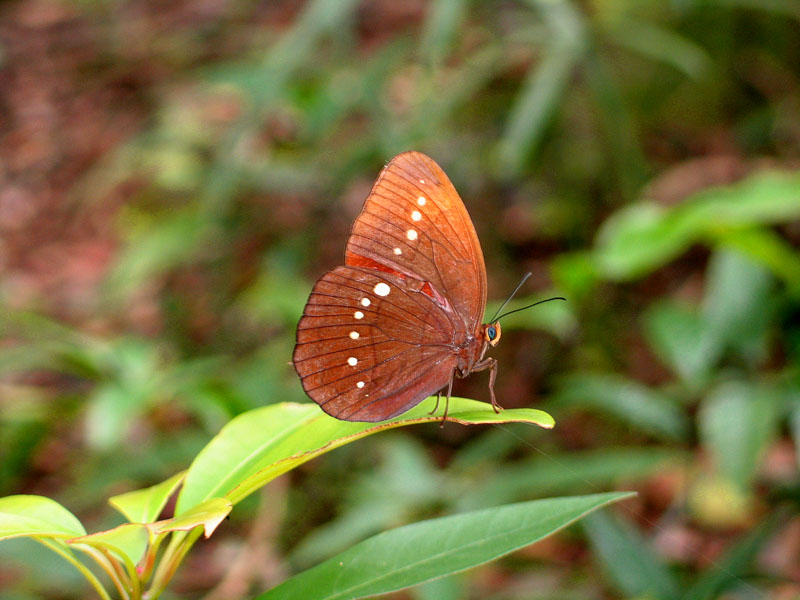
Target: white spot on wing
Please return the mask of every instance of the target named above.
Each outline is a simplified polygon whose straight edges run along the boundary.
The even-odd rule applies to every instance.
[[[421,184],[425,184],[425,180],[423,179],[419,179],[419,181]]]
[[[389,285],[383,282],[381,282],[375,285],[374,290],[375,294],[379,296],[386,296],[390,293],[391,289]]]
[[[409,229],[406,234],[408,239],[412,241],[416,240],[418,236],[418,235],[417,231],[413,229]]]
[[[396,255],[400,255],[402,254],[402,250],[399,247],[395,247],[397,248],[394,248],[394,254]]]
[[[411,217],[413,221],[417,221],[421,220],[422,216],[420,212],[418,211],[414,211],[411,213]]]
[[[360,302],[362,306],[366,307],[370,306],[371,302],[368,298],[362,298]]]
[[[349,335],[350,338],[354,340],[358,339],[360,337],[358,332],[356,331],[351,331]]]
[[[356,385],[359,389],[364,387],[365,383],[362,381],[358,381]]]
[[[418,205],[420,206],[424,206],[426,203],[426,198],[423,196],[419,196],[417,200]]]
[[[358,362],[358,359],[354,357],[349,357],[347,360],[348,364],[351,366],[356,366]]]
[[[362,319],[364,316],[363,312],[359,311],[356,311],[354,314],[354,318],[358,320]]]

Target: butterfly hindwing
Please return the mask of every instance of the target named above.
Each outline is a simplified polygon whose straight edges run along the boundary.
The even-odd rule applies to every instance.
[[[453,318],[425,293],[408,287],[404,279],[394,275],[364,268],[339,267],[324,275],[314,286],[297,329],[297,340],[293,360],[305,390],[325,411],[335,417],[350,420],[380,421],[401,413],[449,383],[456,360],[449,346],[451,339],[447,332],[453,329]]]

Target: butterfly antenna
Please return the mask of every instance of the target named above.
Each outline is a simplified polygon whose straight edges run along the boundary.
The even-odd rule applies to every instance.
[[[522,286],[525,282],[532,274],[531,272],[528,272],[521,280],[517,286],[514,290],[496,312],[495,315],[487,322],[492,323],[496,321],[497,317],[512,299]]]
[[[499,316],[496,320],[502,319],[504,317],[514,313],[519,312],[540,304],[555,300],[559,300],[566,301],[566,298],[562,297],[553,297],[547,299],[536,302],[521,308],[516,309],[503,314]],[[495,318],[491,321],[494,322]]]

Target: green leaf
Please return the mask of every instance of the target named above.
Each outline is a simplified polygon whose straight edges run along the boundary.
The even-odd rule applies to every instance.
[[[662,360],[685,382],[698,389],[707,381],[712,368],[721,357],[726,348],[734,347],[752,361],[762,358],[767,327],[771,314],[768,301],[772,285],[770,274],[760,265],[735,251],[721,250],[713,255],[709,265],[707,289],[701,310],[682,306],[670,301],[655,303],[646,314],[646,330],[650,343]]]
[[[430,64],[439,64],[448,53],[453,43],[454,38],[464,18],[466,10],[466,0],[436,0],[428,5],[428,15],[425,20],[421,38],[421,51]]]
[[[677,599],[681,597],[676,580],[636,529],[611,515],[605,510],[587,516],[582,525],[605,568],[623,596],[633,598],[657,598],[661,600]]]
[[[588,43],[589,37],[580,12],[569,2],[546,2],[539,0],[529,0],[540,13],[552,38],[541,59],[532,66],[510,112],[503,136],[498,147],[498,159],[501,172],[514,176],[520,173],[529,157],[539,146],[546,130],[558,108],[564,92],[572,78],[573,72]]]
[[[800,464],[800,397],[796,398],[791,407],[789,415],[789,425],[794,443],[797,463]]]
[[[157,391],[163,390],[163,377],[159,371],[160,361],[154,345],[143,340],[123,338],[107,346],[98,358],[99,366],[110,380],[104,382],[92,393],[87,410],[86,423],[87,439],[93,447],[106,450],[118,444],[137,415],[144,411]]]
[[[683,595],[682,600],[712,600],[721,597],[721,592],[727,588],[743,583],[741,578],[745,575],[748,567],[776,529],[779,524],[786,521],[786,516],[780,511],[773,513],[727,551],[724,556],[708,568],[706,573],[699,578]],[[746,584],[748,589],[748,595],[752,596],[753,587]]]
[[[598,280],[598,272],[594,256],[587,252],[571,252],[560,254],[554,258],[551,264],[552,276],[557,288],[564,289],[569,301],[575,302],[586,297],[594,288]]]
[[[595,264],[601,274],[608,278],[621,280],[632,279],[645,275],[673,258],[688,247],[692,242],[695,232],[681,220],[674,216],[674,212],[654,203],[639,203],[627,207],[614,214],[604,222],[598,234],[595,250]]]
[[[468,596],[467,588],[468,584],[463,575],[457,574],[449,576],[433,579],[415,588],[415,593],[414,600],[460,600]]]
[[[756,223],[777,223],[790,221],[800,216],[800,171],[764,171],[755,174],[735,184],[707,189],[692,195],[687,203],[677,206],[676,211],[686,222],[702,225],[703,229],[714,232],[729,227],[747,226]]]
[[[530,156],[538,147],[544,135],[545,130],[553,118],[576,64],[576,56],[560,47],[553,47],[547,54],[531,71],[510,113],[509,119],[498,149],[498,160],[501,173],[514,176],[521,172]]]
[[[490,477],[481,483],[480,487],[459,497],[458,506],[465,509],[494,505],[530,498],[579,490],[608,488],[626,482],[637,481],[680,460],[683,455],[679,451],[663,448],[648,448],[633,447],[627,448],[598,449],[587,451],[552,454],[536,457],[506,466],[495,466]]]
[[[127,523],[112,529],[70,539],[68,543],[74,546],[84,544],[110,551],[116,554],[123,559],[134,565],[140,561],[148,545],[149,535],[146,526],[138,523]]]
[[[186,471],[183,471],[160,483],[144,489],[137,490],[114,496],[108,502],[130,521],[136,523],[149,523],[156,520],[171,495],[183,480]]]
[[[234,504],[270,480],[319,455],[338,447],[379,431],[412,424],[441,421],[441,416],[429,414],[433,407],[434,398],[429,398],[407,412],[391,420],[378,423],[362,423],[342,421],[326,415],[316,404],[281,403],[250,411],[235,418],[200,452],[187,473],[176,509],[177,516],[208,498],[227,496]],[[477,424],[522,422],[550,428],[555,424],[552,417],[543,411],[532,409],[508,409],[496,414],[488,403],[454,397],[450,399],[448,421],[463,424]]]
[[[795,298],[800,296],[800,253],[788,241],[772,230],[759,228],[745,228],[722,233],[716,237],[722,247],[736,250],[765,266],[788,286],[790,292]]]
[[[509,431],[505,428],[490,428],[463,443],[456,454],[450,461],[449,469],[456,471],[478,469],[487,465],[492,466],[502,462],[505,457],[519,448],[520,440],[513,435],[509,435]]]
[[[718,336],[712,335],[707,326],[707,322],[693,307],[683,306],[667,299],[653,304],[647,311],[645,318],[645,330],[649,343],[666,366],[692,387],[698,390],[708,378],[712,367],[720,357],[723,347],[723,340]]]
[[[29,537],[53,551],[74,566],[90,583],[101,598],[108,598],[101,584],[93,573],[78,559],[67,541],[86,535],[86,531],[74,515],[58,503],[46,497],[30,495],[16,495],[0,498],[0,540],[14,538]]]
[[[72,538],[85,535],[86,531],[76,517],[60,504],[46,497],[31,495],[15,495],[0,498],[0,539],[5,539],[24,536],[45,536],[59,538]]]
[[[773,286],[773,280],[770,274],[764,267],[738,252],[727,250],[720,250],[713,255],[709,264],[707,289],[703,305],[703,314],[709,334],[716,342],[717,346],[734,345],[744,352],[751,361],[761,358],[765,352],[764,344],[771,315],[769,300]]]
[[[389,156],[388,147],[399,151],[420,140],[428,139],[431,131],[445,131],[451,126],[456,114],[470,104],[504,67],[504,57],[501,48],[495,45],[484,45],[479,47],[472,53],[459,57],[458,65],[446,70],[431,69],[418,85],[413,108],[413,122],[403,134],[401,139],[392,139],[391,144],[384,144],[385,151]],[[448,73],[446,79],[442,79],[442,72]],[[392,138],[401,137],[395,133]]]
[[[684,251],[693,243],[708,238],[713,240],[732,229],[791,221],[800,217],[800,173],[774,172],[759,173],[733,185],[704,190],[691,196],[678,206],[668,208],[649,202],[636,204],[619,211],[605,222],[599,234],[595,254],[598,266],[605,276],[612,279],[627,280],[642,276],[658,268]]]
[[[602,137],[601,144],[605,149],[603,158],[597,157],[604,164],[609,164],[613,171],[613,177],[619,183],[610,183],[615,189],[614,195],[626,203],[635,198],[651,171],[651,167],[644,154],[639,124],[627,90],[627,79],[619,73],[615,58],[596,51],[588,53],[583,60],[582,70],[592,94],[590,101],[595,106]],[[576,154],[579,158],[586,151]],[[598,148],[595,152],[604,152]]]
[[[613,375],[573,375],[562,379],[555,400],[559,405],[568,406],[572,408],[588,408],[598,410],[653,435],[671,440],[684,440],[688,434],[689,422],[681,406],[669,397],[635,382]]]
[[[0,373],[41,369],[50,369],[69,373],[84,377],[96,377],[100,368],[99,359],[105,344],[85,334],[38,314],[21,310],[11,310],[1,309],[0,314],[0,338],[20,338],[25,343],[7,348],[0,348]]]
[[[727,7],[738,7],[780,15],[793,19],[800,22],[800,2],[797,0],[714,0],[714,4],[724,8]]]
[[[107,291],[113,299],[125,299],[135,290],[140,289],[145,282],[187,260],[196,250],[197,243],[209,235],[210,223],[195,209],[174,210],[176,211],[140,227],[116,261],[107,281]]]
[[[309,284],[297,276],[299,269],[294,247],[288,246],[270,252],[262,262],[257,279],[251,284],[240,297],[240,301],[244,308],[266,323],[284,323],[293,327],[302,314],[302,308],[308,293]]]
[[[520,329],[529,330],[545,330],[562,339],[563,339],[575,331],[577,323],[572,304],[568,301],[556,300],[544,303],[529,310],[519,312],[504,318],[502,323],[504,330]],[[509,312],[540,301],[559,296],[559,292],[555,291],[546,295],[540,295],[521,298],[511,302],[505,307],[503,312]],[[486,320],[490,318],[500,306],[500,302],[488,304],[486,311]]]
[[[296,71],[307,66],[318,50],[319,42],[326,34],[339,33],[347,26],[356,4],[355,0],[312,0],[303,6],[303,10],[294,18],[291,25],[280,38],[265,51],[260,61],[253,66],[247,86],[255,106],[265,109],[278,98]],[[228,83],[225,77],[229,71],[229,65],[225,65],[216,72],[214,80],[221,83]]]
[[[338,516],[324,524],[313,529],[292,551],[290,560],[293,565],[308,567],[319,562],[378,532],[410,520],[410,515],[418,514],[420,507],[440,505],[443,494],[449,487],[444,480],[444,474],[432,464],[431,456],[420,443],[410,436],[394,436],[386,434],[375,448],[380,456],[380,463],[376,468],[350,482],[345,493],[346,497]]]
[[[645,56],[668,64],[681,71],[689,77],[697,79],[705,75],[711,68],[713,64],[710,57],[703,47],[669,29],[643,21],[627,18],[616,24],[608,34],[614,43],[624,46]]]
[[[208,216],[218,216],[229,207],[240,183],[239,172],[242,161],[247,161],[251,153],[243,154],[237,151],[243,141],[260,126],[260,117],[281,98],[293,77],[299,70],[313,63],[316,53],[323,52],[318,43],[327,35],[333,37],[346,31],[351,23],[356,2],[352,0],[310,0],[276,43],[272,44],[248,72],[250,76],[246,82],[240,80],[241,87],[249,96],[248,107],[228,129],[223,139],[216,143],[211,166],[200,186],[199,202]],[[200,237],[193,241],[195,246],[209,238]],[[227,65],[218,71],[227,75]]]
[[[218,526],[232,510],[232,503],[224,498],[212,498],[194,506],[179,516],[153,524],[152,529],[154,533],[159,535],[167,532],[178,531],[187,531],[203,525],[205,538],[209,538]]]
[[[755,475],[759,461],[767,446],[775,434],[779,412],[782,402],[776,391],[765,386],[758,386],[745,382],[726,382],[715,389],[704,399],[698,415],[701,437],[704,445],[710,452],[722,475],[742,489],[747,489]]]
[[[630,496],[630,493],[608,493],[585,496],[540,500],[492,508],[424,521],[381,533],[316,566],[286,581],[258,598],[262,600],[282,599],[322,600],[351,599],[387,593],[476,566],[538,541],[579,519],[597,508]]]

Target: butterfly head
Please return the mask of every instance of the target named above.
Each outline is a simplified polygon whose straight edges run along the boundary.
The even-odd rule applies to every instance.
[[[490,345],[494,347],[498,344],[501,337],[502,332],[500,324],[497,320],[495,323],[489,324],[484,325],[484,338]]]

